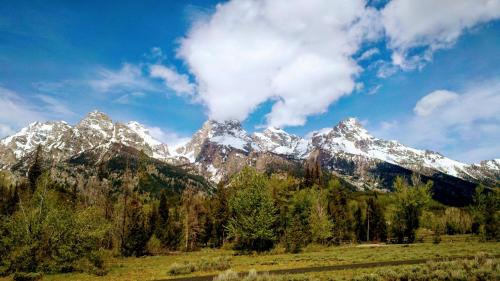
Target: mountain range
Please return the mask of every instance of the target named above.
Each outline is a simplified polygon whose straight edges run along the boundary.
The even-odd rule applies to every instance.
[[[73,126],[63,121],[39,122],[32,123],[15,134],[0,140],[0,170],[14,170],[26,163],[36,148],[40,145],[44,153],[52,163],[73,163],[77,159],[92,152],[95,166],[119,146],[142,152],[155,161],[174,167],[181,167],[203,177],[214,185],[246,166],[252,166],[261,171],[303,171],[305,167],[318,166],[323,171],[340,177],[359,190],[391,190],[394,178],[399,175],[406,176],[417,173],[425,179],[432,179],[435,184],[435,192],[439,193],[442,200],[469,201],[476,184],[481,183],[494,187],[500,183],[500,159],[487,160],[476,164],[466,164],[448,158],[436,152],[411,148],[395,141],[382,140],[373,136],[354,118],[345,119],[331,128],[311,133],[305,138],[290,134],[279,128],[269,127],[262,131],[251,134],[246,132],[238,121],[228,121],[220,122],[209,120],[185,143],[172,148],[152,137],[147,128],[138,122],[132,121],[127,123],[113,122],[105,113],[94,111],[88,114],[77,124]]]

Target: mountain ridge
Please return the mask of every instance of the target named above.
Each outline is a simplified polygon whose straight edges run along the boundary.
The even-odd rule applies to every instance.
[[[174,149],[151,136],[146,126],[134,121],[126,123],[114,122],[104,113],[94,110],[73,126],[63,121],[33,122],[15,134],[0,140],[0,169],[8,169],[39,145],[56,161],[62,161],[96,147],[109,147],[113,142],[132,147],[143,152],[150,157],[172,164],[192,165],[201,174],[215,183],[229,176],[244,165],[263,166],[290,161],[300,162],[313,161],[320,153],[326,169],[333,172],[337,170],[343,172],[338,163],[353,162],[356,167],[356,173],[362,174],[362,166],[369,166],[369,162],[384,162],[430,176],[437,172],[475,183],[482,182],[497,184],[500,178],[500,159],[486,160],[476,164],[466,164],[445,157],[439,153],[426,150],[420,150],[405,146],[396,141],[390,141],[379,139],[371,135],[356,119],[351,117],[341,121],[334,127],[311,133],[309,139],[291,134],[282,129],[272,127],[250,134],[243,129],[240,122],[232,120],[222,122],[207,120],[188,142]]]

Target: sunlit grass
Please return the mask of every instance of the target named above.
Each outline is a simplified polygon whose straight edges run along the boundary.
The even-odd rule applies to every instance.
[[[406,245],[348,245],[327,247],[316,245],[310,245],[300,254],[290,254],[284,253],[278,248],[269,253],[249,255],[236,255],[233,250],[211,249],[205,249],[195,252],[174,254],[166,256],[153,256],[138,258],[109,258],[106,263],[110,270],[106,276],[101,277],[84,274],[68,274],[46,275],[43,280],[80,280],[84,281],[91,280],[149,280],[175,278],[186,276],[213,275],[224,271],[201,266],[202,270],[198,270],[188,274],[180,274],[174,275],[168,272],[173,263],[182,264],[188,263],[197,264],[201,261],[218,258],[227,261],[234,272],[247,272],[253,269],[261,271],[319,266],[370,262],[375,261],[405,260],[427,258],[437,258],[455,256],[471,256],[480,253],[485,253],[493,255],[500,253],[500,243],[491,242],[483,243],[465,236],[453,236],[451,237],[443,237],[443,242],[437,245],[429,242]],[[356,273],[371,272],[372,269],[346,270],[335,272],[335,276],[344,277],[348,279]],[[311,277],[329,276],[333,273],[310,273]]]

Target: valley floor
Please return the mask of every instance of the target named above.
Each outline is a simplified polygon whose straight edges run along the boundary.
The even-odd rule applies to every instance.
[[[249,272],[253,269],[262,272],[279,269],[288,269],[373,262],[394,261],[482,255],[500,255],[500,243],[490,242],[479,242],[476,237],[464,236],[445,236],[440,244],[434,244],[430,241],[406,245],[387,245],[383,244],[359,245],[350,245],[326,247],[317,245],[311,245],[298,254],[290,254],[282,253],[278,250],[263,254],[247,255],[236,255],[233,250],[213,249],[203,249],[197,252],[181,253],[162,256],[154,256],[138,258],[108,258],[107,263],[110,270],[106,276],[101,277],[78,273],[50,275],[45,275],[43,280],[80,280],[84,281],[97,280],[161,280],[208,275],[216,275],[229,268],[235,272]],[[331,272],[324,272],[301,274],[295,276],[300,280],[349,280],[362,274],[374,272],[384,269],[412,267],[411,266],[392,266],[373,268],[350,269]],[[495,260],[494,268],[498,268],[498,256]],[[176,270],[180,274],[173,274]]]

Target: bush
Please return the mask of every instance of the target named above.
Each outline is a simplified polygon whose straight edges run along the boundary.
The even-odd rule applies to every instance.
[[[170,266],[168,270],[168,274],[173,275],[188,274],[197,271],[225,270],[230,268],[231,264],[229,257],[219,257],[211,259],[202,259],[196,263],[187,262],[181,263],[174,263]]]
[[[175,263],[171,264],[167,271],[169,273],[167,274],[173,275],[188,274],[193,272],[196,271],[196,268],[194,264],[187,262],[183,263]]]
[[[202,259],[196,266],[198,271],[223,270],[230,269],[231,265],[231,261],[229,257],[216,257],[218,258],[206,259]]]
[[[22,272],[18,272],[13,275],[13,280],[16,281],[34,281],[41,280],[42,278],[42,274],[40,273],[34,273],[32,272],[28,273]]]
[[[152,255],[156,255],[161,254],[164,250],[161,244],[160,238],[159,240],[156,235],[153,234],[151,238],[149,240],[146,246],[147,252]]]

